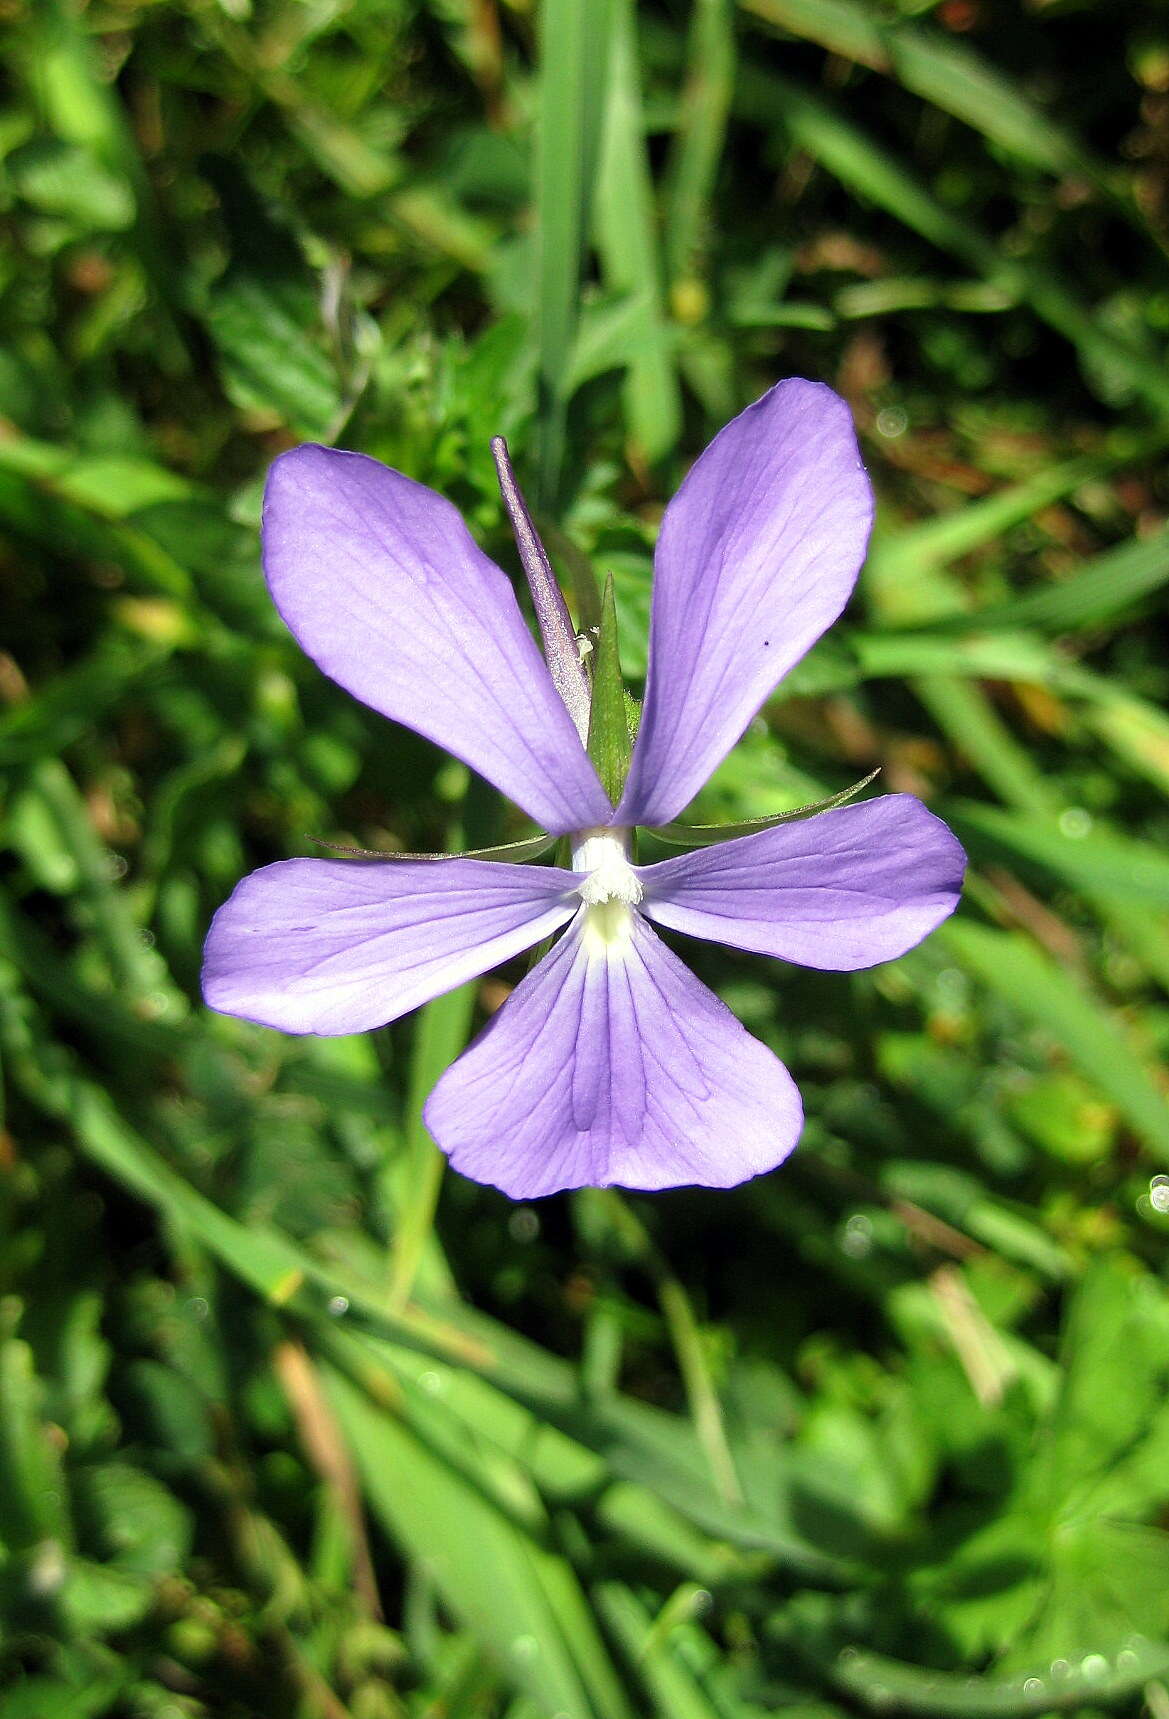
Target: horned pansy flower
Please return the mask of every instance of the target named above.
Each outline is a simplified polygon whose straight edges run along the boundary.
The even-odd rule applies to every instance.
[[[779,1164],[801,1134],[802,1102],[787,1069],[658,938],[654,926],[831,971],[864,968],[902,955],[955,909],[965,858],[952,833],[915,798],[901,793],[836,807],[644,865],[634,863],[634,829],[668,825],[687,805],[781,679],[843,610],[864,558],[873,506],[846,404],[823,384],[783,381],[723,429],[694,465],[664,514],[656,552],[645,701],[625,784],[611,799],[588,753],[590,686],[565,611],[514,485],[509,501],[548,653],[542,656],[505,574],[478,548],[454,506],[429,489],[363,455],[308,445],[278,458],[264,501],[263,562],[274,602],[304,651],[332,678],[367,705],[447,748],[567,845],[568,865],[520,864],[492,858],[301,858],[271,864],[245,878],[216,916],[207,941],[203,992],[213,1008],[293,1033],[346,1034],[380,1026],[553,936],[557,939],[433,1090],[423,1114],[430,1133],[461,1172],[524,1199],[582,1185],[727,1187]]]

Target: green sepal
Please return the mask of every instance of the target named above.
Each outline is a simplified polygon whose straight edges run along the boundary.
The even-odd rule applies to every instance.
[[[312,835],[305,837],[309,841],[343,856],[390,861],[418,861],[439,862],[454,859],[495,860],[520,863],[540,857],[550,849],[558,838],[542,832],[536,835],[510,843],[453,853],[439,852],[407,852],[399,850],[374,850],[337,844]]]
[[[593,659],[592,691],[587,751],[596,768],[602,784],[615,806],[620,800],[630,765],[631,742],[619,656],[614,585],[611,573],[606,579],[602,601],[601,619]]]
[[[879,768],[850,787],[828,798],[773,815],[733,823],[709,825],[686,825],[675,822],[649,829],[649,834],[666,844],[690,849],[714,845],[722,841],[751,834],[843,805],[865,789],[881,773]]]

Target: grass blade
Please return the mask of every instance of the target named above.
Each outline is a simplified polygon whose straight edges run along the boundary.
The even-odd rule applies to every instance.
[[[535,259],[534,304],[539,422],[538,506],[550,509],[557,494],[564,451],[569,376],[579,313],[580,281],[599,158],[608,49],[611,38],[610,0],[592,0],[587,8],[575,0],[547,0],[541,9],[541,56],[538,105],[538,138],[535,167]]]
[[[703,256],[717,178],[722,161],[735,76],[734,10],[732,0],[697,0],[692,12],[688,38],[686,75],[681,98],[681,110],[666,170],[666,211],[664,237],[667,281],[671,295],[704,275]]]
[[[994,930],[967,920],[950,924],[940,934],[958,959],[986,985],[1062,1046],[1082,1072],[1113,1102],[1158,1162],[1169,1163],[1169,1111],[1162,1092],[1114,1018],[1096,1000],[1077,987],[1068,972],[1021,934]]]
[[[967,46],[911,21],[883,17],[855,0],[739,0],[744,11],[769,25],[815,42],[838,55],[889,76],[933,106],[961,120],[1028,165],[1058,175],[1077,173],[1112,192],[1111,180],[1082,147],[1055,119],[1028,100],[1013,82]]]
[[[626,416],[635,458],[656,463],[675,446],[681,427],[681,410],[667,327],[664,318],[652,184],[647,161],[640,89],[635,16],[630,0],[610,0],[612,21],[611,53],[606,101],[603,152],[595,215],[598,247],[607,284],[637,307],[637,317],[627,329],[625,401]]]

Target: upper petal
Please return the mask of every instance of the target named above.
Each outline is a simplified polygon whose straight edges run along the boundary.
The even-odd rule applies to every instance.
[[[551,869],[454,858],[425,862],[297,859],[272,864],[245,877],[212,921],[205,948],[202,994],[212,1008],[294,1033],[345,1034],[380,1026],[528,948],[565,924],[578,904],[573,874]]]
[[[646,1190],[681,1185],[731,1186],[777,1165],[795,1145],[803,1123],[799,1095],[786,1069],[634,914],[627,941],[606,943],[590,932],[583,912],[567,934],[522,982],[473,1044],[440,1079],[424,1110],[425,1123],[456,1169],[518,1198],[533,1198],[567,1188],[616,1185]]]
[[[645,892],[641,909],[657,923],[692,935],[821,969],[849,970],[867,967],[905,953],[950,915],[960,898],[966,854],[947,826],[912,795],[894,795],[835,809],[638,869]]]
[[[271,468],[264,501],[263,547],[265,571],[274,601],[302,648],[328,675],[369,706],[437,742],[486,777],[548,830],[558,833],[607,821],[612,809],[503,573],[476,545],[456,508],[434,492],[367,456],[309,445],[282,455]]]
[[[846,403],[825,386],[797,378],[781,382],[724,428],[695,463],[664,515],[655,558],[646,698],[618,823],[664,824],[680,812],[739,737],[770,691],[842,611],[863,561],[872,519],[872,499]]]

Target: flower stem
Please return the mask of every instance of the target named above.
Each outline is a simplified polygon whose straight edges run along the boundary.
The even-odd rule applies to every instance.
[[[404,1311],[420,1278],[433,1290],[435,1281],[448,1286],[451,1279],[433,1227],[447,1160],[428,1134],[421,1116],[425,1100],[442,1073],[463,1052],[470,1034],[480,981],[473,980],[427,1003],[419,1012],[411,1058],[404,1123],[404,1149],[393,1176],[394,1234],[388,1265],[386,1305],[394,1314]],[[493,839],[500,833],[500,797],[481,779],[471,776],[454,829],[448,831],[448,845],[453,853]]]

